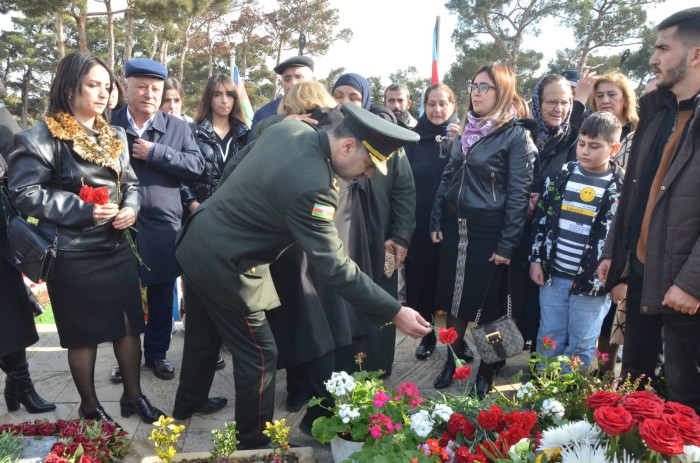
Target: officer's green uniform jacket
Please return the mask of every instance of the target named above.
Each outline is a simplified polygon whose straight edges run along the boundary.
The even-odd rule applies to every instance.
[[[303,122],[289,121],[271,126],[257,142],[251,152],[219,187],[213,196],[203,203],[185,224],[178,241],[176,255],[186,274],[199,289],[244,313],[275,308],[279,303],[268,267],[288,247],[298,241],[306,253],[309,261],[325,279],[328,285],[376,323],[390,321],[400,308],[400,304],[358,269],[357,265],[346,256],[332,219],[338,202],[328,137],[325,131],[318,132]]]

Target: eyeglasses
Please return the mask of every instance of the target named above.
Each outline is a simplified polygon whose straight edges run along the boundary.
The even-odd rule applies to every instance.
[[[469,86],[470,92],[474,93],[478,91],[479,94],[487,94],[490,88],[491,89],[496,89],[496,87],[491,85],[487,83],[483,83],[477,84],[472,82]]]
[[[565,108],[571,105],[571,102],[568,100],[547,100],[543,102],[545,103],[544,104],[551,108],[558,107],[556,106],[561,106]]]

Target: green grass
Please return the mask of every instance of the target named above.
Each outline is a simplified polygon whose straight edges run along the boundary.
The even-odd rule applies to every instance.
[[[46,304],[44,307],[44,313],[40,316],[34,319],[36,324],[54,324],[55,322],[51,304]]]

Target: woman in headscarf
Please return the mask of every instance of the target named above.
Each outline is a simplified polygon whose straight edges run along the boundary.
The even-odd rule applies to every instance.
[[[448,309],[447,326],[457,330],[457,340],[453,345],[455,351],[460,353],[468,322],[474,319],[481,308],[480,323],[488,323],[500,317],[502,294],[506,290],[508,278],[507,272],[514,250],[518,247],[525,223],[536,152],[530,130],[535,124],[527,118],[528,112],[526,104],[516,92],[516,76],[510,68],[497,64],[482,67],[471,80],[470,101],[462,135],[452,145],[449,162],[445,170],[436,195],[431,219],[431,238],[434,243],[442,243],[440,253],[440,275],[438,285],[438,306]],[[475,389],[477,397],[484,397],[491,390],[496,370],[504,363],[486,364],[482,359],[476,374]],[[435,380],[435,388],[440,389],[449,387],[457,365],[450,354],[445,366]]]
[[[538,149],[533,186],[528,209],[528,218],[532,218],[535,206],[544,187],[547,178],[557,172],[565,163],[576,160],[576,144],[578,137],[578,127],[571,122],[574,102],[570,83],[564,76],[553,74],[541,78],[536,84],[531,104],[532,117],[537,121],[538,133],[536,144]],[[520,246],[516,249],[511,263],[512,293],[512,308],[514,317],[526,343],[525,348],[534,348],[539,325],[539,288],[529,279],[529,255],[531,251],[531,223],[527,220]]]
[[[406,277],[407,305],[419,311],[425,320],[432,320],[436,310],[440,244],[433,243],[430,238],[430,214],[443,171],[449,160],[450,146],[459,129],[456,107],[457,103],[453,90],[445,84],[434,84],[425,91],[424,100],[425,113],[420,117],[414,131],[421,135],[418,143],[406,146],[406,154],[412,169],[416,191],[416,229],[413,235],[406,265]],[[414,354],[418,360],[425,360],[434,352],[437,342],[436,333],[432,332],[422,339]],[[460,356],[467,361],[473,360],[473,352],[462,352]],[[464,342],[464,351],[469,350],[468,344]]]

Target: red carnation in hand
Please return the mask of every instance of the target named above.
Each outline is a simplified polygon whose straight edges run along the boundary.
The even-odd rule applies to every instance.
[[[683,439],[678,431],[669,424],[657,419],[649,418],[639,424],[639,434],[650,449],[664,455],[670,456],[684,453],[683,443]]]
[[[462,367],[457,367],[453,375],[453,379],[458,380],[464,380],[468,378],[472,373],[472,369],[468,366],[460,366]]]
[[[444,328],[438,328],[438,333],[439,341],[443,344],[451,344],[456,341],[458,337],[457,333],[454,328],[442,329]]]
[[[620,435],[630,431],[635,426],[635,421],[631,413],[623,407],[603,406],[595,410],[593,414],[594,421],[606,434],[613,435]]]
[[[82,186],[79,192],[79,198],[83,201],[87,203],[91,203],[93,202],[92,198],[94,189],[87,185],[83,185],[85,186]]]
[[[109,192],[107,187],[100,187],[93,190],[92,198],[92,202],[99,205],[106,205],[109,201]]]

